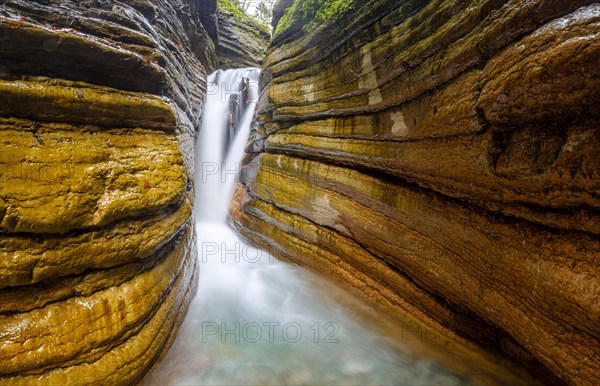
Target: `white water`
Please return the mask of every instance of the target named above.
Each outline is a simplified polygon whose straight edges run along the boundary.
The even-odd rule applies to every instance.
[[[224,154],[222,142],[228,129],[228,93],[239,85],[243,76],[251,79],[251,91],[257,92],[258,69],[219,71],[210,77],[209,93],[202,130],[197,143],[197,228],[200,257],[199,291],[192,303],[185,321],[169,353],[147,380],[146,384],[209,385],[303,384],[341,384],[455,385],[468,383],[465,378],[448,370],[426,355],[419,354],[405,343],[397,344],[400,339],[391,340],[373,330],[375,325],[381,326],[384,316],[355,298],[353,293],[339,288],[304,270],[275,260],[266,253],[247,246],[224,224],[235,176],[231,172],[235,170],[248,137],[255,99],[241,116],[237,136],[229,148],[225,168],[221,164]],[[422,347],[423,341],[414,334],[406,342]],[[364,327],[364,320],[370,321],[370,327]]]
[[[196,143],[196,220],[201,223],[207,222],[220,224],[224,224],[239,167],[239,161],[248,137],[258,95],[258,82],[259,70],[254,68],[236,70],[218,71],[209,76],[207,88],[207,98],[201,131]],[[237,99],[241,111],[235,119],[237,128],[237,136],[231,126],[230,117],[231,104]],[[248,94],[242,95],[242,78],[248,79]]]

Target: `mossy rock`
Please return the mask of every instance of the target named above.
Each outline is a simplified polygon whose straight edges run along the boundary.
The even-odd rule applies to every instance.
[[[269,25],[260,21],[253,17],[246,14],[238,8],[229,0],[218,0],[219,9],[218,14],[219,37],[216,47],[216,51],[218,59],[218,68],[223,69],[245,67],[260,67],[265,56],[267,47],[271,38],[271,29]]]
[[[265,34],[269,36],[271,35],[271,29],[268,23],[263,22],[252,16],[248,15],[241,10],[237,7],[229,0],[217,0],[218,10],[222,12],[227,12],[231,14],[238,22],[242,22],[244,24],[249,24],[253,26],[257,35]]]
[[[336,22],[346,15],[352,10],[366,2],[363,0],[305,0],[301,1],[295,1],[293,5],[288,9],[278,23],[274,35],[274,40],[279,40],[292,35],[304,29],[308,29],[320,24],[328,24]]]

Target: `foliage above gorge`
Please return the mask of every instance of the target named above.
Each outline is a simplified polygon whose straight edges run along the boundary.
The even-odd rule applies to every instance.
[[[260,1],[250,0],[217,0],[219,10],[229,12],[237,19],[255,24],[262,30],[270,34],[270,23],[272,16],[272,8],[275,0],[264,0]]]
[[[313,27],[318,24],[334,22],[349,11],[355,8],[361,1],[359,0],[296,0],[292,6],[287,10],[279,22],[275,31],[274,36],[278,36],[289,32],[293,33],[300,29]]]

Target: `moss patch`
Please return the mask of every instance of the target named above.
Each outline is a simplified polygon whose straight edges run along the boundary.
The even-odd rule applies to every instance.
[[[217,0],[218,7],[219,11],[225,11],[231,13],[236,20],[250,24],[256,28],[256,33],[264,33],[270,36],[271,34],[271,28],[269,24],[261,21],[252,16],[245,13],[237,7],[229,0]]]
[[[334,22],[361,3],[361,0],[307,0],[299,1],[297,0],[285,13],[278,24],[274,36],[278,36],[287,32],[295,26],[298,30],[310,28],[318,24],[326,24]]]

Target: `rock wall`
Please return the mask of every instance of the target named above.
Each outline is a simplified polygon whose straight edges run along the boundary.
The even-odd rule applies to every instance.
[[[194,133],[201,119],[207,69],[216,65],[209,37],[202,24],[202,1],[172,0],[88,0],[0,1],[0,310],[0,384],[130,384],[140,380],[167,348],[197,288],[195,231],[192,218]]]
[[[230,69],[250,67],[260,67],[263,61],[271,36],[268,26],[262,24],[255,19],[248,16],[238,9],[235,8],[229,0],[219,0],[218,23],[218,39],[216,45],[216,51],[218,59],[218,68],[223,69]]]
[[[288,8],[292,6],[295,0],[278,0],[274,3],[272,12],[273,14],[271,24],[273,30],[275,30],[280,20],[284,15]]]
[[[233,223],[244,237],[274,254],[355,286],[378,303],[416,313],[451,333],[458,333],[517,359],[549,384],[597,385],[600,362],[600,116],[600,4],[587,0],[560,1],[436,0],[355,0],[351,1],[313,0],[295,3],[281,19],[263,68],[258,138],[249,145],[231,214]]]

